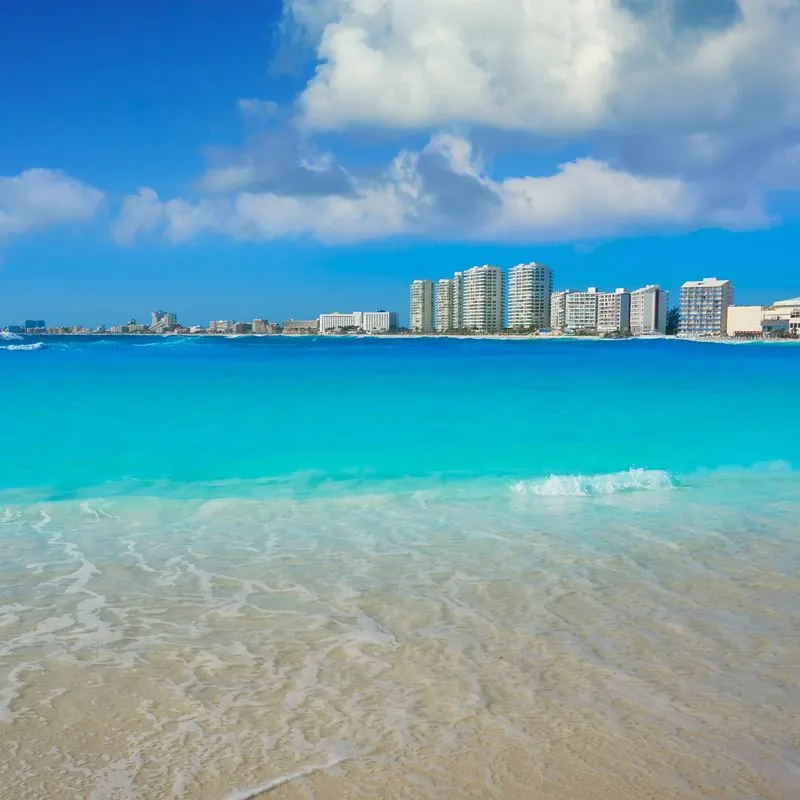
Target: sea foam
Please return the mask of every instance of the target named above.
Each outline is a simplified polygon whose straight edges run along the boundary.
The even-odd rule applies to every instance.
[[[531,482],[517,482],[511,486],[512,490],[520,494],[529,494],[550,497],[588,497],[638,491],[663,491],[675,488],[675,481],[668,472],[660,470],[632,469],[608,474],[584,475],[552,475],[545,479]]]
[[[43,342],[37,342],[35,343],[15,345],[8,345],[0,347],[0,349],[4,350],[13,351],[31,351],[38,350],[43,348]]]

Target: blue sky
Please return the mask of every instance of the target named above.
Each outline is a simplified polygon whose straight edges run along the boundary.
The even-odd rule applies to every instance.
[[[3,11],[0,45],[0,325],[40,316],[55,324],[109,324],[167,307],[192,324],[214,318],[305,317],[329,310],[387,307],[407,313],[407,284],[414,277],[438,278],[474,264],[543,261],[555,268],[557,287],[663,285],[673,290],[684,280],[716,275],[734,280],[738,302],[766,302],[800,294],[798,198],[800,175],[800,4],[755,0],[711,0],[700,8],[685,0],[476,0],[467,7],[450,0],[289,0],[278,2],[194,0],[59,3],[30,0]]]

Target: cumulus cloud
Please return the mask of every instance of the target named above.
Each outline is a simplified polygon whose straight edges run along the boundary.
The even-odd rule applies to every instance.
[[[202,235],[221,235],[243,240],[265,241],[285,237],[312,237],[332,244],[406,235],[439,238],[457,235],[470,240],[563,241],[655,230],[685,230],[706,225],[740,228],[763,226],[770,222],[758,199],[748,195],[731,202],[727,195],[709,196],[703,187],[680,179],[637,175],[620,170],[606,162],[588,158],[565,163],[550,175],[497,179],[491,177],[464,137],[440,134],[420,151],[402,151],[380,175],[369,178],[348,177],[351,193],[291,195],[268,191],[243,191],[191,201],[182,198],[163,201],[149,188],[125,199],[115,230],[119,241],[131,241],[138,235],[158,231],[171,242],[183,242]]]
[[[783,128],[800,123],[800,4],[793,0],[473,0],[467,3],[450,0],[349,0],[285,0],[288,13],[315,46],[319,66],[299,99],[303,118],[314,129],[334,129],[355,126],[384,126],[425,129],[456,124],[472,124],[547,134],[581,134],[601,130],[626,130],[642,126],[665,126],[678,131],[699,132],[740,127],[751,131]]]
[[[28,169],[16,176],[0,177],[0,239],[59,224],[88,221],[95,216],[103,200],[104,193],[61,172],[45,169]]]
[[[203,192],[222,193],[246,190],[291,195],[314,195],[347,194],[352,191],[351,181],[346,172],[337,164],[330,153],[318,153],[309,142],[302,139],[295,128],[283,126],[262,133],[241,150],[229,151],[219,151],[212,153],[213,166],[200,178],[199,187]]]

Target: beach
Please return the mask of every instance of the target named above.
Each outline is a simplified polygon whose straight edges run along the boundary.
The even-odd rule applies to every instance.
[[[793,460],[800,433],[783,415],[758,413],[761,387],[771,385],[771,399],[789,409],[800,385],[800,369],[793,348],[711,348],[688,342],[553,342],[526,349],[514,342],[371,339],[73,337],[27,351],[0,351],[0,366],[16,388],[0,400],[12,462],[0,469],[0,632],[0,750],[0,797],[5,798],[203,798],[524,798],[789,800],[800,786],[798,742],[800,631],[800,478]],[[49,386],[47,417],[21,401]]]

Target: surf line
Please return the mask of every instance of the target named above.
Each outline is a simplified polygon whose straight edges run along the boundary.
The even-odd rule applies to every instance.
[[[259,786],[248,789],[238,791],[229,796],[224,800],[253,800],[289,783],[311,775],[317,772],[329,769],[345,761],[349,757],[345,756],[333,760],[325,764],[312,765],[292,773],[279,777]]]

